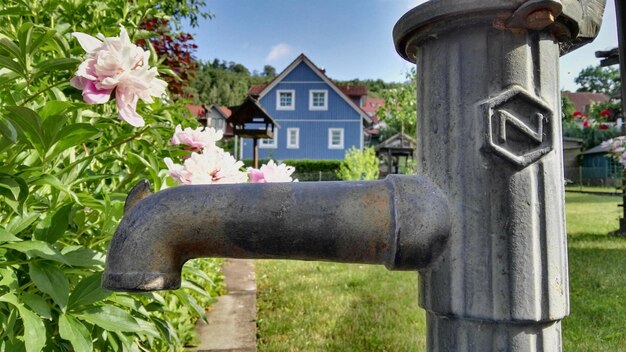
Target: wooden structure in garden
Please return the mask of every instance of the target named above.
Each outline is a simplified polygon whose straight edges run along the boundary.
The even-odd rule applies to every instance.
[[[375,148],[378,158],[383,160],[387,167],[386,171],[381,172],[381,176],[385,176],[389,174],[396,174],[400,172],[399,167],[401,159],[405,160],[405,166],[410,158],[412,161],[417,144],[415,140],[402,132],[389,138],[378,145]]]
[[[248,96],[242,105],[232,108],[233,113],[227,121],[233,128],[233,134],[241,138],[251,138],[253,141],[253,158],[254,168],[258,168],[258,140],[262,138],[266,138],[270,139],[274,138],[275,128],[281,127],[254,98]]]

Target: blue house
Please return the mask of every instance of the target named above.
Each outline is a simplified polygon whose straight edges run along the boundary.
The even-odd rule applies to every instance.
[[[271,158],[275,160],[298,159],[330,159],[343,160],[348,149],[355,147],[362,150],[364,145],[364,127],[371,123],[371,119],[359,106],[364,103],[367,92],[366,87],[352,86],[340,88],[331,81],[322,70],[312,63],[305,55],[301,54],[268,85],[254,86],[248,92],[280,126],[274,133],[273,139],[260,139],[259,144],[259,159]],[[253,144],[251,139],[243,139],[240,158],[251,159],[253,155]]]

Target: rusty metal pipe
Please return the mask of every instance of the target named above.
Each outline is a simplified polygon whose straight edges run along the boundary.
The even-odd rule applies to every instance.
[[[427,268],[443,250],[450,231],[450,224],[446,198],[438,188],[425,177],[402,176],[392,175],[381,181],[183,186],[144,196],[146,184],[140,184],[129,195],[124,217],[114,236],[109,249],[103,281],[103,288],[120,291],[146,291],[179,288],[182,266],[188,259],[204,257],[261,258],[280,258],[374,264],[385,264],[389,269],[416,270]]]

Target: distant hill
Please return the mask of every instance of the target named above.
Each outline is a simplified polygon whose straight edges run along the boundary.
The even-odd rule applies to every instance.
[[[265,66],[263,72],[251,71],[242,64],[215,59],[211,62],[201,62],[194,78],[189,81],[185,90],[186,94],[190,97],[194,104],[213,104],[225,106],[232,106],[239,105],[245,98],[249,88],[253,85],[268,83],[276,76],[276,70],[270,65]],[[360,85],[368,87],[369,97],[382,98],[382,92],[388,89],[398,88],[406,83],[393,82],[389,83],[379,79],[374,80],[370,79],[352,79],[354,80],[343,81],[333,80],[338,85]]]

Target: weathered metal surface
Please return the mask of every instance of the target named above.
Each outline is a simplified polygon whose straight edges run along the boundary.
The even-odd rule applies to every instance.
[[[113,290],[132,291],[144,291],[179,288],[180,272],[185,260],[200,257],[265,258],[281,258],[377,264],[385,264],[389,269],[416,270],[428,267],[444,249],[450,228],[447,204],[444,195],[426,178],[393,175],[382,181],[183,186],[159,192],[141,199],[132,196],[126,201],[135,205],[128,208],[109,248],[102,287]],[[146,193],[132,191],[131,195],[139,194],[141,198]],[[146,184],[142,183],[137,186],[143,190]]]
[[[560,52],[559,39],[571,46],[577,36],[570,31],[591,15],[598,24],[602,18],[582,11],[590,6],[605,7],[601,1],[571,1],[457,0],[438,0],[424,4],[406,14],[393,29],[398,53],[417,64],[418,165],[421,173],[437,184],[448,196],[452,221],[452,231],[448,245],[440,260],[420,272],[420,303],[428,312],[428,351],[561,351],[560,320],[569,313],[564,205],[558,64]],[[556,38],[553,26],[569,15],[568,36]],[[552,25],[550,15],[536,11],[547,11],[557,19]]]

